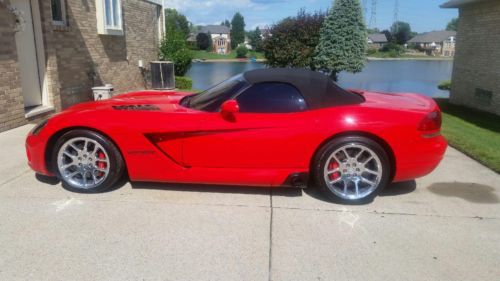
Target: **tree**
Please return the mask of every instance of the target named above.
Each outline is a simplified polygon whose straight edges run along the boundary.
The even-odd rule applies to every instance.
[[[287,17],[271,27],[263,42],[262,47],[267,61],[267,65],[273,67],[291,67],[312,68],[312,58],[316,47],[319,41],[319,35],[321,27],[325,17],[325,13],[319,12],[312,14],[307,13],[302,8],[295,17]]]
[[[247,36],[248,36],[250,45],[252,46],[255,51],[262,51],[262,35],[260,30],[259,27],[255,27],[257,28],[253,31],[249,31]]]
[[[198,36],[197,34],[196,39],[197,45],[200,50],[207,50],[207,49],[209,46],[210,42],[208,34],[204,33],[198,33]]]
[[[245,24],[243,16],[238,12],[233,16],[231,23],[231,48],[234,49],[240,44],[244,42],[245,36]]]
[[[407,41],[413,37],[411,29],[410,24],[405,22],[400,21],[394,22],[391,28],[392,40],[396,43],[401,45],[406,44]]]
[[[393,41],[393,37],[391,32],[388,30],[386,29],[381,32],[381,33],[385,34],[386,38],[388,42],[392,42]]]
[[[229,20],[226,19],[221,25],[223,25],[229,28],[231,28],[231,22],[230,24]]]
[[[452,18],[454,19],[450,20],[447,25],[446,28],[447,31],[457,31],[458,27],[458,20],[460,19],[456,18]]]
[[[363,69],[365,63],[367,36],[362,10],[359,0],[337,0],[333,2],[333,6],[329,11],[326,17],[320,32],[320,38],[319,43],[316,48],[314,59],[314,67],[318,70],[328,73],[332,79],[337,80],[337,74],[342,71],[346,71],[354,73],[359,72]]]
[[[183,14],[179,13],[174,9],[165,9],[165,22],[166,34],[167,34],[171,32],[181,33],[185,40],[189,35],[190,33],[190,24],[186,17]]]
[[[213,45],[212,36],[210,32],[207,33],[209,40],[208,46],[206,50],[208,52],[212,52],[213,50]]]

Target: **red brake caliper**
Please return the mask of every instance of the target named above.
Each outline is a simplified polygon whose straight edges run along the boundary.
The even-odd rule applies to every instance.
[[[339,165],[336,161],[332,159],[328,166],[328,170],[333,170],[338,168],[339,166]],[[339,172],[335,172],[329,175],[329,179],[333,181],[334,180],[338,179],[340,177],[340,173]]]
[[[106,167],[106,163],[101,161],[98,161],[97,166],[101,169],[105,169]],[[99,152],[97,156],[98,156],[98,159],[105,159],[105,154],[103,152]],[[99,176],[103,176],[104,174],[104,173],[99,171],[98,174]]]

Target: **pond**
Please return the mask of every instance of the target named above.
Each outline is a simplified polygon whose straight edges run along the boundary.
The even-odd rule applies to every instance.
[[[339,74],[339,84],[344,87],[378,91],[393,92],[411,92],[423,94],[432,97],[448,97],[448,92],[437,89],[437,85],[444,80],[449,80],[451,76],[453,61],[449,60],[380,60],[376,61],[369,61],[362,72],[356,74],[346,73]],[[199,90],[204,90],[230,77],[249,70],[267,67],[264,64],[256,62],[195,62],[192,66],[187,75],[193,79],[193,88]]]

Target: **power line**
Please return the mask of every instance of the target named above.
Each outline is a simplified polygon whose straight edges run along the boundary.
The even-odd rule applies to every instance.
[[[367,1],[369,0],[363,0],[362,2],[363,16],[366,23],[368,18],[367,16],[368,10]]]
[[[377,23],[376,22],[376,18],[377,0],[372,0],[371,3],[371,13],[369,25],[370,28],[375,28]]]
[[[399,0],[395,0],[394,12],[394,16],[393,21],[395,24],[399,19]]]

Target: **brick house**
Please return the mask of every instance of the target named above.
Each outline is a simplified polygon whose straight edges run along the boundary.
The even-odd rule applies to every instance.
[[[160,0],[0,0],[0,131],[4,131],[42,118],[76,103],[91,100],[91,87],[112,84],[116,93],[146,88],[147,84],[144,70],[137,66],[141,60],[146,67],[149,61],[157,60],[158,45],[163,29],[162,6]]]
[[[459,15],[458,32],[452,78],[452,85],[450,95],[450,100],[452,103],[464,105],[500,115],[500,70],[500,1],[496,0],[452,0],[440,6],[446,8],[459,8]]]
[[[213,44],[212,48],[213,52],[220,54],[227,54],[231,52],[231,47],[230,30],[227,26],[221,25],[208,25],[202,27],[200,32],[210,34],[212,39],[212,44]]]
[[[420,49],[424,51],[427,55],[434,56],[439,56],[452,57],[455,55],[456,33],[455,31],[433,31],[417,35],[407,42],[410,44],[415,44]]]

